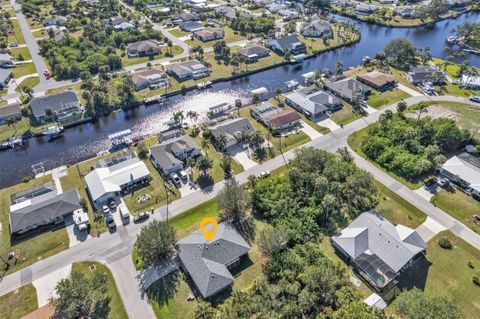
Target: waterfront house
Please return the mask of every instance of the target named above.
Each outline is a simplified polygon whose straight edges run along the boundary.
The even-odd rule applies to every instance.
[[[308,117],[313,118],[338,109],[342,106],[341,100],[335,97],[330,94],[315,87],[308,88],[300,89],[289,93],[285,95],[285,103],[290,106],[294,108]]]
[[[230,272],[232,268],[239,264],[241,260],[247,256],[251,248],[241,235],[238,232],[233,225],[227,222],[223,222],[219,224],[214,236],[209,242],[199,230],[195,231],[188,236],[178,241],[176,245],[177,255],[181,264],[181,268],[192,280],[198,293],[204,298],[209,298],[215,295],[229,287],[233,284],[234,279]]]
[[[4,69],[0,69],[0,89],[4,89],[8,84],[13,75],[12,71]]]
[[[250,111],[252,117],[264,124],[268,128],[271,130],[291,130],[291,129],[299,126],[301,117],[297,112],[290,109],[283,109],[267,101],[260,104],[254,107]]]
[[[415,66],[407,73],[406,78],[409,82],[415,85],[430,82],[433,84],[440,84],[444,83],[446,79],[444,74],[440,69],[429,66]]]
[[[398,14],[403,18],[409,19],[413,19],[417,17],[418,14],[417,11],[412,8],[406,7],[399,7],[401,8],[396,8],[395,11]]]
[[[138,71],[132,74],[132,82],[134,83],[136,91],[151,87],[152,89],[168,87],[170,85],[168,77],[162,70],[155,68],[150,68],[150,69]]]
[[[188,21],[184,22],[181,22],[179,25],[180,29],[183,31],[187,32],[191,32],[203,29],[204,28],[201,21]]]
[[[33,98],[29,103],[31,108],[32,114],[38,121],[47,120],[53,118],[59,119],[77,115],[82,113],[82,108],[79,100],[75,91],[68,90],[63,92],[52,95],[42,96]],[[47,110],[51,110],[51,115],[46,114],[50,112]]]
[[[477,157],[468,153],[464,152],[447,160],[442,166],[440,170],[440,174],[445,177],[446,177],[456,184],[463,184],[465,188],[470,188],[473,196],[479,199],[480,195],[480,158]]]
[[[320,38],[326,36],[330,37],[333,33],[333,28],[331,24],[327,21],[323,20],[318,17],[318,15],[314,15],[311,20],[311,21],[305,24],[302,28],[302,33],[304,37],[311,37]]]
[[[67,24],[68,20],[68,18],[63,16],[56,16],[58,17],[49,18],[45,20],[44,20],[43,24],[45,27],[50,26],[64,26]]]
[[[361,15],[370,15],[378,11],[378,7],[374,5],[360,4],[356,7],[355,12],[356,14]]]
[[[292,54],[300,54],[306,52],[306,48],[305,44],[300,41],[296,36],[292,35],[286,36],[281,38],[272,40],[267,45],[280,54],[285,54],[288,52]]]
[[[363,99],[368,95],[371,91],[370,87],[353,79],[349,78],[344,79],[336,82],[329,81],[331,80],[326,80],[324,86],[328,90],[337,96],[349,102],[353,101],[354,97],[358,95]]]
[[[395,87],[396,85],[396,79],[389,75],[382,73],[378,71],[374,71],[364,74],[357,75],[356,79],[360,82],[368,85],[378,91],[385,91]]]
[[[211,71],[198,60],[194,59],[188,61],[169,64],[165,66],[168,74],[176,77],[178,81],[182,81],[190,79],[197,79],[209,76]]]
[[[403,272],[423,256],[426,250],[426,243],[417,232],[418,231],[402,225],[394,225],[375,211],[363,212],[349,226],[331,238],[332,243],[337,252],[344,258],[355,271],[359,274],[378,292],[384,292],[389,290],[395,283],[395,279]]]
[[[20,120],[22,116],[21,113],[22,107],[20,103],[16,102],[17,103],[7,104],[9,105],[0,106],[0,125],[2,125],[6,123],[7,119],[12,118],[16,120]]]
[[[85,176],[85,180],[90,198],[94,203],[95,207],[99,208],[107,203],[111,199],[117,199],[122,193],[141,186],[149,182],[150,177],[150,173],[144,162],[131,153],[130,156],[119,157],[114,161],[107,160],[98,162],[97,167]]]
[[[333,0],[332,3],[342,8],[351,8],[355,6],[355,3],[353,1],[349,0]]]
[[[80,203],[80,198],[76,189],[72,189],[68,191],[59,194],[55,191],[51,184],[44,185],[23,191],[20,193],[13,194],[10,209],[10,233],[13,235],[19,235],[46,225],[55,225],[63,222],[66,217],[72,215],[77,210],[82,210]]]
[[[460,81],[460,85],[469,89],[476,90],[480,90],[480,76],[472,76],[463,74],[461,79]]]
[[[269,56],[270,52],[268,49],[260,45],[256,44],[248,44],[243,48],[241,48],[237,50],[237,54],[244,57],[249,62],[256,62],[258,59]]]
[[[160,45],[161,45],[160,41],[154,39],[150,39],[148,40],[144,40],[131,43],[127,43],[127,48],[128,56],[131,57],[138,57],[145,56],[156,55],[160,53]]]
[[[242,143],[252,134],[254,130],[251,124],[246,118],[241,117],[237,118],[230,119],[208,127],[210,131],[217,140],[221,136],[225,136],[226,142],[224,148],[227,149],[237,145],[237,144]]]
[[[465,9],[465,7],[473,3],[476,0],[447,0],[447,1],[449,5],[452,9],[461,10]]]
[[[184,168],[184,161],[191,157],[193,158],[201,155],[201,150],[197,143],[188,135],[182,135],[182,136],[170,139],[150,148],[150,158],[155,167],[164,175],[168,175],[174,172],[178,172]]]
[[[204,29],[198,30],[193,32],[194,36],[204,42],[206,42],[220,39],[224,38],[225,34],[225,32],[220,28],[215,28],[211,29]]]

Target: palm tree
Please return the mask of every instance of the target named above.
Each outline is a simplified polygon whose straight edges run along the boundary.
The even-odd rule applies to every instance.
[[[191,110],[186,113],[186,116],[191,119],[192,119],[195,123],[198,117],[198,113],[195,111]]]
[[[17,131],[16,125],[17,119],[13,117],[9,117],[11,118],[7,118],[6,122],[7,126],[12,126],[14,129],[14,135],[16,135]]]
[[[242,106],[242,100],[240,99],[236,99],[235,102],[235,107],[237,108],[238,116],[240,116],[240,109]]]
[[[202,171],[202,174],[205,175],[207,174],[208,170],[212,168],[212,164],[211,160],[207,157],[206,156],[202,156],[198,158],[196,164],[196,168],[201,171]]]
[[[209,147],[211,143],[210,140],[205,138],[206,137],[202,137],[201,142],[201,146],[203,150],[204,150],[207,157],[208,157],[208,153],[207,150]]]
[[[278,102],[280,98],[280,94],[282,93],[282,89],[280,87],[276,87],[275,90],[276,98],[277,102]]]
[[[249,189],[253,189],[256,185],[257,181],[257,177],[253,174],[248,176],[248,180],[247,185]]]
[[[177,123],[181,123],[183,121],[184,117],[183,111],[177,111],[179,112],[174,112],[173,115],[172,119]]]
[[[250,137],[249,140],[249,146],[252,148],[257,148],[261,146],[264,142],[265,140],[261,131],[254,131]]]
[[[219,136],[216,141],[217,145],[217,147],[220,149],[218,150],[223,150],[227,143],[227,139],[225,135],[224,136],[223,134]]]

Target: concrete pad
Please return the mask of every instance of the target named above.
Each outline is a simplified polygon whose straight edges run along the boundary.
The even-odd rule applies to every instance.
[[[404,85],[399,83],[397,86],[397,88],[412,96],[422,96],[425,95],[421,93],[408,87]]]
[[[432,197],[436,194],[436,189],[426,189],[425,186],[423,186],[418,189],[414,190],[414,192],[415,192],[428,201],[430,201]]]
[[[185,183],[182,179],[182,186],[178,188],[181,194],[181,197],[184,197],[198,190],[198,186],[190,180],[190,177],[188,177],[188,179]]]
[[[32,282],[33,286],[36,288],[38,304],[39,307],[42,307],[48,304],[50,299],[52,295],[58,282],[63,279],[68,277],[70,275],[72,266],[70,264],[55,271],[39,279]]]
[[[378,110],[372,107],[367,104],[367,107],[363,109],[365,109],[365,110],[368,114],[372,114],[378,111]]]
[[[427,218],[424,223],[423,223],[419,226],[418,226],[416,230],[425,242],[427,242],[433,238],[436,235],[442,231],[446,230],[446,228],[430,217],[427,217]]]
[[[79,231],[74,222],[73,217],[74,216],[67,216],[64,221],[68,236],[69,236],[69,247],[72,247],[80,243],[85,241],[91,237],[86,230],[80,231]]]
[[[329,128],[332,131],[339,129],[340,129],[340,126],[337,124],[330,118],[326,116],[323,116],[323,117],[312,119],[315,123],[321,126]]]
[[[303,121],[301,121],[302,128],[300,130],[309,136],[311,140],[312,140],[319,137],[323,135],[317,131],[309,125]]]
[[[249,157],[249,153],[251,153],[251,151],[244,149],[242,145],[238,145],[236,146],[231,148],[228,152],[236,161],[244,167],[244,170],[246,170],[257,165],[259,165]]]

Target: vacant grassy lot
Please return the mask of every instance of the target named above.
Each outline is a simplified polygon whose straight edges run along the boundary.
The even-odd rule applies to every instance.
[[[50,176],[46,176],[36,179],[34,179],[27,183],[21,183],[11,187],[0,190],[0,222],[2,226],[0,252],[1,256],[6,256],[8,253],[13,251],[17,260],[16,264],[12,263],[7,271],[7,274],[17,271],[20,269],[68,248],[69,244],[69,240],[67,232],[64,227],[55,230],[39,231],[34,231],[24,237],[17,239],[12,243],[11,241],[9,227],[9,208],[11,204],[10,197],[11,194],[49,182],[53,182]]]
[[[373,91],[373,94],[370,95],[367,100],[368,105],[374,108],[378,109],[388,105],[394,104],[411,96],[400,89],[394,89],[384,92]]]
[[[31,58],[30,52],[28,48],[26,47],[22,47],[20,48],[10,48],[9,50],[12,57],[19,61],[26,60],[30,60]]]
[[[157,60],[167,57],[167,53],[171,52],[172,56],[175,56],[180,54],[184,51],[183,50],[180,46],[174,45],[170,48],[166,47],[162,47],[161,50],[161,54],[153,56],[135,57],[131,58],[126,55],[122,58],[122,64],[124,67],[127,66],[139,64]]]
[[[174,28],[176,29],[171,29],[167,31],[169,32],[173,35],[177,37],[182,37],[192,34],[189,32],[185,32],[179,29],[180,28]]]
[[[31,283],[14,291],[0,297],[0,317],[4,319],[18,319],[32,312],[38,308],[37,296],[35,287]]]
[[[84,262],[78,262],[72,264],[72,271],[82,272],[87,278],[91,278],[94,273],[106,273],[108,279],[107,281],[108,293],[111,299],[109,304],[110,306],[109,318],[113,319],[117,319],[128,318],[127,314],[119,293],[117,289],[115,281],[110,270],[104,265],[97,262],[93,262],[88,261]],[[96,269],[92,271],[88,268],[92,265],[94,265]]]
[[[479,202],[468,195],[455,188],[451,188],[450,190],[441,190],[430,200],[433,204],[446,212],[478,233],[480,233],[480,225],[476,223],[473,217],[474,214],[480,214],[480,202]]]
[[[5,141],[9,139],[11,137],[15,135],[22,135],[29,131],[29,128],[28,119],[24,117],[22,117],[22,119],[18,121],[13,125],[9,126],[8,125],[4,125],[0,126],[0,141]]]

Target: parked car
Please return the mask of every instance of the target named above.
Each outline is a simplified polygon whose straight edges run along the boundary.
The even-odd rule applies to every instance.
[[[13,48],[15,47],[18,47],[18,43],[12,42],[14,43],[12,43],[8,46]]]
[[[480,96],[470,96],[470,98],[469,98],[471,101],[480,103]]]
[[[447,178],[443,178],[438,181],[438,185],[443,188],[447,188],[450,184],[449,180]]]
[[[188,175],[184,172],[186,171],[181,170],[179,174],[180,174],[180,177],[186,181],[188,180]]]
[[[108,204],[108,205],[110,208],[111,209],[115,209],[117,205],[116,204],[115,200],[113,199],[109,199]]]
[[[109,210],[108,206],[104,205],[102,206],[102,210],[104,214],[109,214],[110,212],[110,208]]]
[[[122,204],[120,205],[119,206],[119,212],[121,217],[125,219],[128,219],[130,216],[130,212],[129,212],[127,207],[125,206],[127,205]]]
[[[434,177],[431,178],[425,182],[425,185],[428,189],[428,187],[432,187],[434,185],[438,182],[438,179]]]
[[[269,176],[270,174],[271,173],[267,170],[265,170],[261,172],[258,174],[259,179],[260,178],[265,178]]]
[[[175,185],[180,186],[181,186],[181,181],[179,177],[176,173],[172,173],[170,176],[172,180],[175,184]]]
[[[474,220],[480,222],[480,214],[474,214],[473,216]]]
[[[106,222],[108,227],[112,229],[115,228],[116,228],[116,224],[114,220],[113,215],[110,214],[106,216]]]
[[[149,217],[149,216],[148,212],[142,212],[138,213],[135,217],[134,215],[133,221],[136,222],[140,222],[141,220],[148,219]]]

